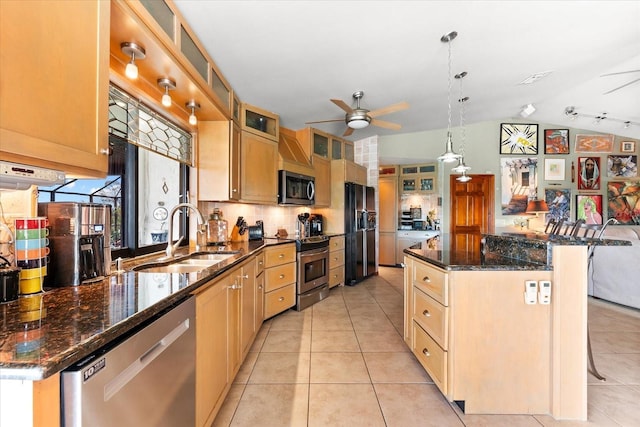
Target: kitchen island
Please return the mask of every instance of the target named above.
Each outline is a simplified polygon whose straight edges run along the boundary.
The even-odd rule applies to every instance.
[[[73,287],[54,288],[43,293],[27,296],[21,296],[18,300],[0,305],[0,425],[25,426],[60,425],[60,371],[86,358],[106,345],[142,327],[191,296],[199,293],[219,277],[226,276],[267,247],[283,244],[294,244],[290,239],[267,239],[263,241],[232,243],[225,247],[223,252],[232,252],[233,256],[201,271],[189,273],[144,273],[130,270],[136,263],[149,262],[151,258],[133,261],[119,274],[113,274],[100,282]],[[177,254],[184,257],[190,253],[185,247]],[[217,247],[209,247],[204,251],[220,253]]]
[[[557,419],[587,420],[587,249],[590,244],[625,245],[623,241],[602,241],[541,235],[484,235],[482,247],[461,251],[452,251],[448,235],[443,235],[437,243],[437,249],[412,248],[405,250],[405,340],[446,398],[469,414],[548,414]],[[533,304],[527,304],[526,287],[534,283]],[[548,299],[539,292],[543,288],[551,291]]]

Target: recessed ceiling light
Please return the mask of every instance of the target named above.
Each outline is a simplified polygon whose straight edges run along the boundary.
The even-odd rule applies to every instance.
[[[533,74],[528,77],[519,83],[519,85],[524,85],[531,84],[545,77],[554,71],[549,70],[551,71],[547,71]]]

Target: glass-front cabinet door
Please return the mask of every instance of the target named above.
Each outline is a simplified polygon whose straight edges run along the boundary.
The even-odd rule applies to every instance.
[[[320,156],[325,158],[329,158],[329,137],[325,135],[318,133],[314,131],[313,134],[313,153]]]
[[[342,143],[340,140],[334,139],[332,137],[331,144],[331,159],[333,160],[337,160],[342,159]]]
[[[354,160],[354,146],[352,142],[348,141],[344,141],[344,157],[345,159],[353,162]]]
[[[436,188],[436,179],[435,175],[432,176],[428,175],[424,175],[419,177],[419,191],[421,192],[428,193],[435,192]]]
[[[401,181],[401,187],[402,191],[407,192],[415,192],[416,190],[416,179],[414,178],[403,178]]]

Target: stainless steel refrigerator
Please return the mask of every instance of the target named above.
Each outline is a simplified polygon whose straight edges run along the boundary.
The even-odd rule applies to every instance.
[[[352,285],[377,272],[375,231],[376,227],[375,188],[347,182],[345,186],[345,281],[346,285]]]

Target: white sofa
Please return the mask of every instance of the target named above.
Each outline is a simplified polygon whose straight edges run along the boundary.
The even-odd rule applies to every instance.
[[[620,304],[640,309],[640,226],[612,225],[606,228],[603,237],[607,239],[627,240],[632,242],[632,246],[595,246],[593,256],[590,267],[588,289],[588,295]]]

